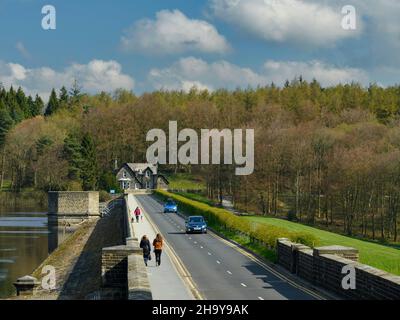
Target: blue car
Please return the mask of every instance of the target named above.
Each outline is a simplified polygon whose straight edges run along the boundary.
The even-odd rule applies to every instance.
[[[191,216],[187,219],[186,224],[186,233],[207,233],[207,224],[205,220],[202,216]]]
[[[168,199],[164,206],[164,213],[177,213],[178,209],[177,205],[172,199]]]

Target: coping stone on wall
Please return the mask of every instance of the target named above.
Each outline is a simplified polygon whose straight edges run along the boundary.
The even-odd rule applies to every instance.
[[[314,248],[313,253],[314,256],[317,257],[323,255],[335,255],[340,256],[353,261],[358,261],[359,253],[358,249],[336,245],[332,245],[330,246],[318,247]]]

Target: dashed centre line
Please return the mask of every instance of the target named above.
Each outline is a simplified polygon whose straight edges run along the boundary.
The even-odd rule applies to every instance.
[[[232,275],[232,272],[228,270],[227,273],[231,275]]]
[[[243,283],[240,284],[244,287],[247,287],[247,285]]]

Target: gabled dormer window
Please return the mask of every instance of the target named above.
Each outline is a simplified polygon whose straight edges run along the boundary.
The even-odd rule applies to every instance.
[[[148,169],[146,172],[146,177],[150,177],[150,171]]]

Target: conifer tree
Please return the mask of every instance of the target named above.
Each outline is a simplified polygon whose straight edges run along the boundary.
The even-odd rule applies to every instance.
[[[82,140],[82,151],[83,163],[81,176],[82,180],[82,185],[84,190],[96,190],[98,183],[98,167],[97,162],[96,151],[93,139],[89,134],[85,134]]]
[[[35,100],[32,106],[31,111],[31,116],[34,117],[39,115],[42,114],[44,108],[44,104],[43,101],[37,93]]]
[[[80,182],[81,176],[81,172],[83,165],[83,159],[81,142],[75,135],[71,134],[66,137],[64,141],[63,156],[69,163],[68,173],[68,177],[73,180],[79,180]]]
[[[24,92],[21,87],[19,87],[16,93],[16,101],[23,115],[23,119],[28,118],[30,117],[29,104],[28,100]]]
[[[67,89],[66,89],[64,85],[60,90],[59,96],[59,100],[60,102],[63,107],[67,106],[69,101],[69,97]]]
[[[13,125],[13,121],[10,115],[6,109],[4,103],[0,99],[0,147],[1,149],[4,144],[6,135],[9,130],[12,126]]]
[[[45,112],[45,116],[49,116],[53,114],[58,110],[60,106],[59,101],[57,97],[57,95],[54,89],[52,89],[47,107]]]

